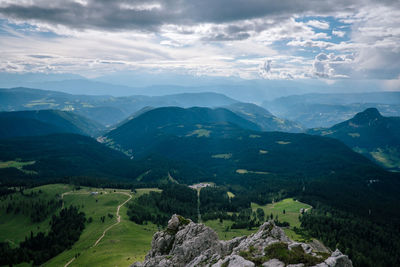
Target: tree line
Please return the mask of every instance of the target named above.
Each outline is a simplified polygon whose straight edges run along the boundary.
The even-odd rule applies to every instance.
[[[35,235],[31,232],[30,237],[26,237],[24,241],[20,243],[17,248],[11,248],[9,243],[0,243],[0,265],[8,265],[10,266],[24,262],[31,262],[35,265],[39,265],[44,263],[65,250],[70,249],[74,243],[78,240],[85,226],[85,214],[79,211],[77,207],[71,206],[70,207],[62,209],[58,216],[54,215],[53,216],[50,222],[51,229],[48,234],[40,232]]]

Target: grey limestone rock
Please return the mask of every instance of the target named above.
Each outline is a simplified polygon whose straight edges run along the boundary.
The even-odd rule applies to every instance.
[[[263,264],[262,266],[265,267],[285,267],[285,264],[277,259],[272,259],[264,263]]]
[[[216,263],[211,266],[213,267],[220,267],[224,266],[231,267],[254,267],[255,265],[253,262],[249,261],[238,255],[231,255],[226,257],[222,260],[223,259],[220,260]]]
[[[284,259],[273,259],[267,251],[275,246],[285,247],[289,250],[304,251],[300,253],[308,254],[315,259],[322,261],[314,267],[352,267],[352,262],[348,257],[337,250],[326,259],[322,258],[315,253],[311,245],[292,241],[287,237],[282,229],[274,225],[273,221],[264,223],[257,232],[249,236],[238,237],[228,241],[220,241],[217,234],[210,228],[202,224],[195,223],[178,215],[173,215],[169,221],[166,230],[155,233],[153,237],[151,249],[145,258],[144,262],[137,262],[132,265],[134,267],[152,267],[156,266],[169,267],[181,267],[186,266],[193,267],[198,266],[219,267],[224,266],[237,267],[252,267],[261,262],[263,267],[285,267]],[[291,264],[286,267],[304,267],[302,262]]]
[[[315,266],[318,267],[352,267],[352,263],[349,259],[348,256],[343,254],[337,249],[337,250],[332,253],[330,257],[325,260],[324,262],[317,265]]]

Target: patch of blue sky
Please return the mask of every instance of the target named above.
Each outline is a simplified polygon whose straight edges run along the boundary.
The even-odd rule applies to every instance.
[[[292,55],[298,57],[309,58],[313,58],[317,55],[322,52],[326,52],[325,50],[321,49],[318,47],[299,47],[301,48],[296,47],[296,48],[292,50]]]
[[[0,19],[0,34],[2,35],[17,36],[20,34],[24,34],[23,35],[29,36],[33,35],[47,38],[51,38],[58,37],[59,35],[53,32],[49,31],[44,31],[40,30],[37,26],[29,24],[30,23],[13,23],[8,20],[4,19]]]
[[[0,35],[6,35],[13,36],[14,34],[12,32],[12,28],[9,27],[11,26],[8,26],[7,20],[1,19],[0,20]]]
[[[329,39],[319,39],[322,40],[329,40],[329,42],[335,43],[339,43],[345,41],[349,41],[350,39],[351,24],[345,23],[344,23],[338,19],[332,16],[307,16],[305,17],[299,17],[295,19],[298,22],[302,22],[306,23],[310,21],[314,20],[322,22],[325,22],[329,24],[329,28],[327,29],[323,29],[311,26],[316,33],[325,33],[331,38]],[[344,36],[340,36],[332,34],[333,31],[337,31],[344,32]]]
[[[274,50],[278,51],[282,54],[291,56],[307,58],[313,58],[318,54],[322,52],[323,50],[318,47],[300,47],[287,45],[287,43],[291,41],[292,40],[286,39],[285,40],[281,40],[274,42],[271,46]]]

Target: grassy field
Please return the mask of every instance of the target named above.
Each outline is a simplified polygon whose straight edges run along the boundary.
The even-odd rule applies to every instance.
[[[36,174],[36,172],[31,170],[26,170],[25,171],[24,166],[27,166],[32,165],[36,163],[35,161],[29,161],[25,162],[17,161],[0,161],[0,168],[15,168],[28,174]]]
[[[233,223],[233,221],[229,220],[224,220],[222,223],[218,220],[210,220],[202,223],[216,231],[219,237],[219,239],[224,240],[228,240],[232,239],[236,237],[252,234],[252,233],[256,232],[257,228],[253,228],[252,230],[244,229],[230,229]],[[227,232],[227,227],[229,227],[229,229]]]
[[[266,175],[270,173],[266,172],[256,171],[251,171],[244,169],[238,169],[237,168],[236,173],[241,174],[249,174],[247,173],[256,174],[261,174]]]
[[[227,194],[229,198],[234,198],[235,196],[235,194],[229,191],[228,190]]]
[[[45,264],[45,266],[63,266],[74,257],[77,258],[68,266],[129,266],[135,261],[142,260],[150,248],[152,236],[158,230],[156,226],[151,224],[145,225],[138,225],[130,221],[126,214],[127,206],[122,206],[120,210],[121,222],[111,228],[97,246],[93,246],[98,238],[102,235],[103,231],[111,225],[117,223],[116,214],[117,206],[127,200],[129,196],[119,193],[122,192],[129,193],[129,191],[123,190],[106,189],[105,191],[98,189],[99,194],[94,196],[89,193],[96,189],[84,189],[64,197],[66,205],[72,204],[75,205],[83,204],[82,211],[85,212],[87,218],[92,217],[94,222],[87,224],[80,238],[71,249],[60,254]],[[160,191],[157,189],[138,189],[133,196],[134,198],[151,191]],[[100,219],[103,215],[107,217],[103,224]],[[113,218],[108,217],[108,214],[113,214]]]
[[[47,231],[49,227],[50,216],[42,222],[38,223],[32,223],[29,217],[22,214],[6,214],[5,209],[9,202],[17,203],[20,201],[29,201],[30,198],[19,193],[13,194],[11,200],[10,197],[0,199],[0,242],[9,242],[12,246],[24,240],[25,236],[30,235],[30,232],[36,233],[40,231]],[[58,185],[48,185],[37,187],[33,189],[25,190],[24,193],[29,195],[31,191],[36,192],[41,191],[40,198],[44,200],[49,200],[59,198],[62,193],[71,191],[73,187],[69,185]]]
[[[251,203],[252,211],[256,211],[258,207],[263,209],[266,216],[270,216],[272,213],[274,220],[277,215],[280,222],[287,222],[290,224],[290,228],[284,229],[286,234],[292,239],[300,241],[302,240],[302,237],[296,234],[293,230],[294,227],[300,228],[300,220],[299,222],[300,210],[302,208],[306,210],[311,208],[309,204],[302,203],[291,198],[289,198],[275,203],[262,206],[255,203]],[[282,212],[285,211],[285,213]]]
[[[400,151],[399,151],[395,148],[379,148],[374,151],[370,152],[370,155],[377,161],[387,168],[395,168],[400,169]]]
[[[131,197],[135,198],[153,191],[162,191],[154,188],[144,189],[138,189],[132,194],[129,190],[92,188],[84,187],[79,190],[74,190],[72,185],[47,185],[28,190],[25,190],[25,194],[41,191],[38,197],[48,200],[53,199],[59,199],[63,196],[64,206],[72,205],[77,206],[86,214],[86,218],[91,218],[92,223],[87,223],[85,228],[80,238],[71,249],[60,254],[42,266],[63,266],[73,259],[69,266],[130,266],[133,262],[143,260],[151,245],[151,240],[154,233],[159,230],[156,226],[150,223],[146,225],[138,225],[130,221],[127,215],[127,205],[121,206],[119,214],[121,218],[120,223],[116,224],[117,220],[117,207]],[[15,192],[11,197],[3,198],[0,203],[0,242],[8,242],[12,245],[16,245],[32,232],[48,231],[50,217],[41,223],[31,223],[29,218],[21,214],[5,214],[4,210],[9,201],[20,201],[28,197]],[[279,202],[262,206],[252,203],[252,209],[262,208],[268,217],[272,212],[274,218],[278,215],[279,220],[289,222],[291,227],[284,231],[293,239],[301,239],[291,228],[301,226],[298,218],[300,208],[308,209],[312,207],[289,198]],[[227,240],[240,236],[248,235],[257,231],[257,226],[251,230],[245,229],[231,229],[233,222],[229,220],[220,221],[216,220],[211,220],[204,223],[216,231],[220,239]],[[104,230],[112,226],[96,246],[94,245]],[[105,216],[105,222],[101,221],[101,216]],[[30,266],[25,263],[17,266]]]
[[[129,199],[129,193],[134,198],[152,191],[162,191],[154,188],[138,189],[133,195],[129,190],[113,189],[104,189],[83,187],[79,190],[73,190],[73,186],[58,184],[54,185],[47,185],[24,191],[29,195],[31,191],[38,192],[43,192],[37,196],[44,200],[60,199],[63,194],[64,206],[74,205],[79,207],[86,214],[86,218],[92,218],[92,222],[87,224],[80,238],[71,249],[60,254],[42,266],[63,266],[72,259],[77,258],[68,266],[129,266],[136,261],[143,260],[150,247],[153,234],[158,230],[154,224],[138,225],[130,221],[127,215],[127,207],[123,205],[120,209],[121,222],[108,230],[97,246],[93,246],[105,229],[117,222],[116,210],[119,205]],[[0,199],[0,242],[8,242],[13,246],[24,240],[25,236],[29,236],[31,231],[35,233],[41,231],[48,232],[51,215],[44,221],[40,223],[31,223],[28,216],[21,214],[5,214],[5,209],[9,201],[27,201],[28,197],[15,192],[11,197]],[[105,215],[104,223],[99,219]],[[24,263],[17,266],[31,266]],[[61,208],[54,212],[59,213]]]
[[[297,235],[293,230],[294,227],[300,228],[300,224],[299,217],[301,208],[306,209],[312,208],[307,204],[296,201],[292,198],[288,198],[276,203],[264,205],[262,206],[255,203],[251,203],[252,210],[255,211],[259,208],[263,209],[267,220],[272,212],[274,219],[275,219],[277,215],[280,222],[286,222],[290,223],[290,227],[284,229],[285,232],[291,239],[299,241],[304,241],[302,236]],[[232,227],[233,221],[228,220],[224,220],[222,223],[217,220],[210,220],[204,223],[215,230],[218,234],[219,238],[223,240],[228,240],[240,236],[252,234],[258,230],[258,227],[253,228],[252,230],[244,229],[226,229]],[[284,215],[283,210],[286,210]]]

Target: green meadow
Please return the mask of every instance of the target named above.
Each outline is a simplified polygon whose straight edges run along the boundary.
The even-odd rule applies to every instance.
[[[301,209],[307,210],[313,207],[309,205],[290,198],[288,198],[281,201],[270,204],[264,205],[262,206],[255,203],[251,203],[252,210],[255,211],[259,208],[263,209],[265,214],[266,218],[272,214],[274,219],[277,218],[281,222],[287,222],[291,225],[287,228],[283,228],[285,232],[291,239],[301,241],[302,237],[294,232],[293,229],[295,227],[300,228],[300,223],[299,218]]]
[[[291,239],[299,241],[303,240],[304,241],[303,237],[295,233],[293,230],[294,227],[300,228],[300,220],[299,222],[300,210],[302,208],[306,210],[311,208],[309,204],[302,203],[291,198],[290,198],[271,204],[263,205],[259,205],[255,203],[251,203],[251,207],[254,212],[259,208],[264,210],[266,220],[270,219],[270,215],[272,214],[274,219],[278,216],[278,220],[281,222],[287,222],[291,225],[283,230]],[[218,220],[210,220],[203,223],[212,228],[217,232],[220,239],[225,240],[229,240],[236,237],[251,234],[257,231],[259,227],[255,227],[250,230],[248,229],[230,229],[234,221],[228,220],[223,220],[222,222]]]
[[[85,213],[87,218],[91,217],[93,221],[87,224],[80,238],[71,249],[60,254],[45,264],[45,266],[62,266],[74,258],[76,258],[67,266],[129,266],[135,261],[142,260],[150,248],[152,236],[158,230],[156,226],[151,224],[145,225],[138,225],[130,221],[126,214],[127,210],[126,205],[122,206],[119,212],[122,220],[117,225],[117,207],[130,198],[125,193],[131,194],[129,190],[109,189],[84,189],[64,196],[66,205],[79,205],[81,202],[81,210]],[[151,191],[160,191],[157,189],[137,189],[133,197],[137,197]],[[108,227],[109,229],[104,236],[96,246],[93,246],[99,238]],[[102,215],[106,217],[104,223],[101,220]],[[90,194],[98,191],[97,195]],[[112,215],[112,219],[109,215]]]
[[[30,232],[36,233],[41,231],[46,232],[49,228],[49,223],[51,216],[42,222],[38,223],[32,223],[29,217],[21,213],[15,214],[14,213],[6,214],[6,206],[11,203],[18,203],[23,201],[27,202],[31,201],[29,196],[25,196],[19,193],[15,193],[10,196],[4,197],[0,199],[0,242],[9,242],[13,246],[24,240],[25,236],[30,235]],[[24,190],[24,194],[28,195],[32,192],[40,192],[39,197],[43,200],[59,199],[62,193],[71,191],[73,187],[69,185],[64,185],[56,184],[54,185],[48,185],[37,187],[32,189]]]
[[[48,261],[44,266],[64,266],[69,262],[68,266],[129,266],[136,261],[142,261],[150,248],[153,234],[159,230],[156,225],[150,223],[143,225],[139,225],[129,220],[127,213],[127,206],[132,199],[153,191],[162,191],[154,188],[138,189],[133,193],[129,190],[113,189],[106,189],[83,187],[76,191],[72,185],[55,184],[42,186],[24,191],[24,195],[17,193],[2,198],[0,204],[0,242],[8,242],[13,246],[24,240],[25,236],[29,236],[31,232],[36,233],[40,231],[48,232],[51,215],[45,220],[39,223],[32,223],[29,217],[25,214],[5,214],[6,207],[11,202],[16,203],[29,200],[31,192],[38,194],[34,197],[39,197],[43,200],[62,199],[65,206],[73,205],[79,207],[80,211],[84,212],[88,221],[80,238],[71,248]],[[251,207],[254,212],[259,208],[263,209],[267,219],[272,214],[274,218],[278,217],[280,222],[289,222],[291,226],[284,231],[292,238],[298,240],[302,238],[293,232],[293,227],[300,227],[299,217],[301,208],[308,209],[312,206],[290,199],[285,199],[279,202],[262,206],[252,203]],[[210,220],[204,223],[216,231],[220,239],[227,240],[240,236],[252,234],[257,231],[257,227],[250,229],[231,229],[233,222],[229,220]],[[126,202],[119,210],[120,221],[118,224],[117,207]],[[30,266],[25,263],[17,266]],[[61,207],[54,212],[54,214],[60,211]],[[235,197],[232,193],[229,197]]]
[[[117,207],[129,199],[129,194],[134,198],[152,191],[161,191],[154,188],[138,189],[133,194],[129,190],[92,188],[84,187],[79,190],[74,190],[74,186],[68,185],[55,184],[42,186],[23,191],[25,195],[16,193],[0,200],[0,242],[9,242],[11,246],[15,246],[31,233],[44,232],[48,232],[51,215],[41,223],[32,223],[29,217],[23,214],[6,214],[5,210],[9,202],[29,201],[29,192],[42,192],[38,195],[42,200],[63,199],[65,206],[74,205],[86,214],[87,219],[91,218],[91,222],[87,222],[84,230],[79,239],[70,250],[65,251],[47,262],[43,266],[65,266],[70,260],[75,259],[67,266],[129,266],[136,261],[143,260],[150,247],[153,234],[158,230],[154,224],[138,225],[130,221],[127,215],[127,208],[124,204],[120,209],[119,214],[122,218],[117,225]],[[95,247],[96,242],[107,228],[109,229]],[[30,266],[30,264],[24,263],[17,266]],[[58,213],[61,207],[53,213]],[[102,223],[101,217],[105,217]]]

